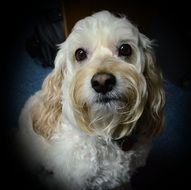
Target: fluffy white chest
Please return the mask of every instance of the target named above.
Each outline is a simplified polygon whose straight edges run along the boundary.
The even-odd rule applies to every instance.
[[[106,189],[111,189],[123,183],[129,182],[131,174],[135,168],[144,164],[148,151],[148,147],[143,148],[139,148],[125,152],[120,149],[117,145],[110,141],[106,141],[100,137],[90,137],[81,133],[78,131],[63,125],[61,129],[51,138],[51,142],[47,153],[46,160],[43,161],[44,166],[49,170],[53,171],[53,177],[60,186],[70,189]]]
[[[54,133],[49,140],[34,132],[32,124],[32,119],[30,113],[30,109],[31,101],[33,104],[33,100],[32,98],[23,110],[20,120],[20,127],[19,140],[21,144],[21,149],[23,150],[23,154],[32,169],[44,167],[46,171],[51,171],[52,175],[48,175],[45,173],[38,173],[46,185],[47,185],[53,189],[59,188],[60,189],[70,190],[79,189],[95,189],[102,190],[107,189],[112,189],[119,186],[124,183],[128,183],[132,173],[136,168],[144,165],[147,156],[150,149],[150,141],[143,141],[145,142],[138,141],[130,150],[125,152],[113,141],[104,139],[103,137],[95,136],[89,136],[78,128],[71,125],[66,118]]]

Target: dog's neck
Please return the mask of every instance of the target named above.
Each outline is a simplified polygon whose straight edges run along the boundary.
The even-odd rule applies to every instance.
[[[131,135],[123,137],[119,139],[115,139],[111,137],[107,137],[109,136],[103,133],[99,133],[99,129],[97,132],[98,132],[97,136],[104,140],[104,138],[107,142],[107,139],[110,139],[112,143],[117,144],[120,148],[122,150],[125,152],[131,150],[136,143],[137,143],[138,139],[138,135],[136,133],[132,133]],[[82,132],[80,128],[76,127],[76,125],[71,125],[71,124],[68,120],[64,120],[63,125],[64,125],[64,129],[63,133],[67,132],[66,131],[66,129],[68,129],[67,131],[72,131],[68,133],[73,133],[74,135],[74,132],[78,134],[85,135],[84,137],[86,136],[84,132]],[[63,127],[61,127],[59,131],[61,130],[62,131]],[[62,134],[62,132],[58,132],[60,133],[58,134]],[[94,134],[92,137],[94,136],[95,138]]]

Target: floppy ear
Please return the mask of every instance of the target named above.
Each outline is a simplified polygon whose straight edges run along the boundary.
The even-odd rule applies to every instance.
[[[55,60],[55,67],[51,73],[46,77],[43,83],[42,88],[39,93],[40,98],[39,99],[38,104],[33,107],[32,110],[33,128],[35,132],[41,135],[46,138],[49,138],[54,130],[59,125],[61,116],[61,108],[62,110],[61,101],[61,93],[62,82],[64,78],[63,69],[64,71],[63,56],[61,50],[59,50]]]
[[[144,126],[145,127],[142,127],[143,131],[146,135],[151,136],[155,135],[159,133],[163,130],[164,126],[164,109],[165,97],[163,85],[163,78],[161,73],[159,69],[156,64],[156,61],[154,53],[151,46],[151,41],[150,43],[149,39],[144,36],[142,36],[142,40],[143,40],[145,44],[143,44],[145,57],[145,66],[143,74],[144,74],[146,80],[148,93],[148,97],[144,111],[142,117],[140,118],[141,122]]]

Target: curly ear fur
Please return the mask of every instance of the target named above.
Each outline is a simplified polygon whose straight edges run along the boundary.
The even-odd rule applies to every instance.
[[[155,63],[155,58],[154,53],[150,47],[147,47],[145,54],[146,56],[146,63],[144,71],[144,75],[147,83],[148,94],[148,98],[146,104],[142,117],[140,119],[141,123],[140,121],[140,128],[142,124],[146,125],[140,129],[144,134],[151,136],[155,135],[159,133],[163,130],[164,126],[164,108],[165,96],[164,91],[162,79],[163,81],[163,79],[162,75],[160,71],[157,67]]]
[[[55,67],[53,71],[47,76],[43,83],[42,88],[39,93],[40,98],[39,99],[38,105],[35,105],[32,109],[33,128],[35,132],[41,135],[46,138],[50,137],[52,133],[58,125],[60,121],[61,115],[61,108],[62,110],[61,103],[61,89],[63,78],[63,74],[62,69],[63,65],[58,65],[60,66]]]

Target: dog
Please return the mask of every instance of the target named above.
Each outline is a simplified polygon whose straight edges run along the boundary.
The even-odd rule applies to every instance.
[[[152,146],[152,141],[164,128],[164,111],[165,98],[162,75],[155,62],[155,57],[153,49],[152,41],[143,34],[124,16],[117,16],[107,11],[100,11],[77,22],[67,39],[60,46],[55,61],[55,67],[50,74],[46,77],[40,90],[30,97],[22,110],[19,121],[19,129],[18,138],[22,155],[26,165],[30,168],[39,176],[44,184],[54,189],[85,190],[93,189],[100,190],[109,189],[126,188],[130,182],[131,177],[136,169],[145,165],[147,157]]]

